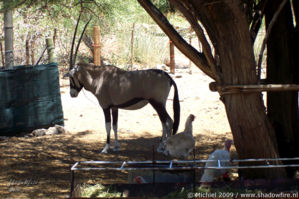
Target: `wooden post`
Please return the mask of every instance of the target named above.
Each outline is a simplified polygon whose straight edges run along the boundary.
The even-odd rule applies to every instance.
[[[0,46],[1,56],[2,65],[5,69],[5,64],[4,49],[3,48],[4,44],[4,40],[1,39],[0,44]]]
[[[56,62],[55,53],[54,55],[54,50],[53,39],[51,38],[47,38],[46,41],[48,56],[48,62],[51,63]]]
[[[29,65],[30,63],[29,64],[30,60],[30,56],[29,41],[29,35],[27,35],[25,42],[25,50],[26,54],[25,52],[26,56],[26,65]]]
[[[131,36],[131,71],[133,69],[134,59],[134,39],[135,27],[135,23],[133,23],[132,31]]]
[[[34,53],[35,45],[35,37],[33,37],[32,41],[30,42],[31,46],[30,44],[31,52],[31,61],[32,65],[36,62],[35,59],[35,51]],[[55,49],[55,47],[53,44],[53,49]]]
[[[170,72],[171,74],[175,74],[175,64],[174,49],[174,45],[172,41],[171,40],[169,41],[170,45]]]
[[[57,31],[57,28],[54,28],[53,38],[54,48],[56,47]]]
[[[93,44],[94,50],[94,64],[98,66],[101,66],[101,56],[100,39],[100,27],[98,26],[94,26],[93,29],[94,36],[93,41],[94,39],[94,46]]]
[[[4,28],[5,46],[5,63],[7,68],[11,67],[14,65],[14,61],[13,44],[13,13],[12,9],[6,9],[8,10],[4,10]],[[4,1],[4,3],[5,5],[5,2],[9,2],[8,1]]]

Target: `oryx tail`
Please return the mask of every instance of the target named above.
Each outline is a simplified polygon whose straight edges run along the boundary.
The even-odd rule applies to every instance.
[[[171,77],[171,82],[174,87],[174,91],[173,104],[174,120],[173,127],[173,135],[176,134],[177,131],[179,126],[180,116],[180,107],[178,91],[177,86],[173,79]]]

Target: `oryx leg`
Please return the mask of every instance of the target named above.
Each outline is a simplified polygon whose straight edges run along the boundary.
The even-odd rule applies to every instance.
[[[103,149],[101,153],[108,153],[108,151],[110,147],[110,140],[111,124],[111,117],[110,113],[111,109],[109,108],[105,109],[103,109],[105,118],[105,124],[107,136],[106,145],[104,149]]]
[[[120,146],[118,140],[117,132],[118,128],[117,124],[118,122],[118,109],[116,108],[114,109],[113,107],[112,111],[113,125],[113,129],[115,138],[115,142],[114,151],[118,151]]]
[[[161,142],[158,148],[157,149],[158,152],[163,152],[165,149],[165,144],[166,136],[170,137],[171,135],[172,128],[173,124],[173,122],[171,118],[167,112],[165,107],[165,103],[161,103],[157,102],[154,100],[149,100],[150,104],[151,104],[158,114],[159,117],[162,124],[162,135]]]

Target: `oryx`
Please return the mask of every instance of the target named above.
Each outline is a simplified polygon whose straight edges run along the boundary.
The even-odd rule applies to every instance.
[[[68,76],[70,80],[70,93],[71,97],[77,97],[82,88],[86,89],[94,94],[103,110],[105,118],[105,124],[107,135],[106,147],[102,151],[102,153],[107,153],[110,147],[111,116],[112,114],[112,126],[115,137],[115,143],[114,150],[119,150],[119,145],[117,135],[118,108],[132,110],[143,108],[149,102],[157,112],[162,124],[163,131],[162,138],[158,151],[163,152],[163,142],[166,138],[166,136],[171,136],[171,129],[174,135],[178,129],[180,116],[180,108],[178,92],[176,84],[169,74],[164,71],[155,69],[131,71],[126,71],[111,65],[101,66],[95,66],[92,64],[86,64],[80,63],[74,66],[77,52],[83,35],[88,23],[85,26],[77,45],[74,57],[73,56],[73,48],[77,29],[80,18],[79,16],[75,30],[70,57],[70,65],[69,72],[64,76]],[[173,108],[174,112],[174,123],[165,108],[165,105],[172,85],[174,88]]]

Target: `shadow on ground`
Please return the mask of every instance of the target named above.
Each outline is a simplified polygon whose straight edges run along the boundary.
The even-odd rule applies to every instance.
[[[49,136],[27,138],[21,137],[13,137],[4,141],[0,141],[0,194],[2,198],[64,198],[68,196],[70,187],[70,168],[76,161],[95,160],[152,160],[153,156],[153,146],[155,150],[159,143],[160,137],[150,137],[145,131],[143,138],[141,133],[139,137],[130,137],[130,139],[120,139],[121,150],[117,152],[112,151],[108,154],[99,154],[105,143],[103,141],[85,142],[82,138],[87,135],[92,135],[92,132],[87,131],[74,134],[55,135]],[[78,177],[81,183],[103,183],[107,184],[112,183],[127,183],[127,178],[126,173],[106,172],[81,172]],[[195,152],[195,158],[206,158],[208,154],[217,148],[222,148],[222,144],[225,139],[224,135],[217,136],[201,135],[195,139],[205,144],[197,144]],[[170,158],[157,153],[154,154],[156,159],[161,160]],[[189,159],[193,158],[192,154]]]

